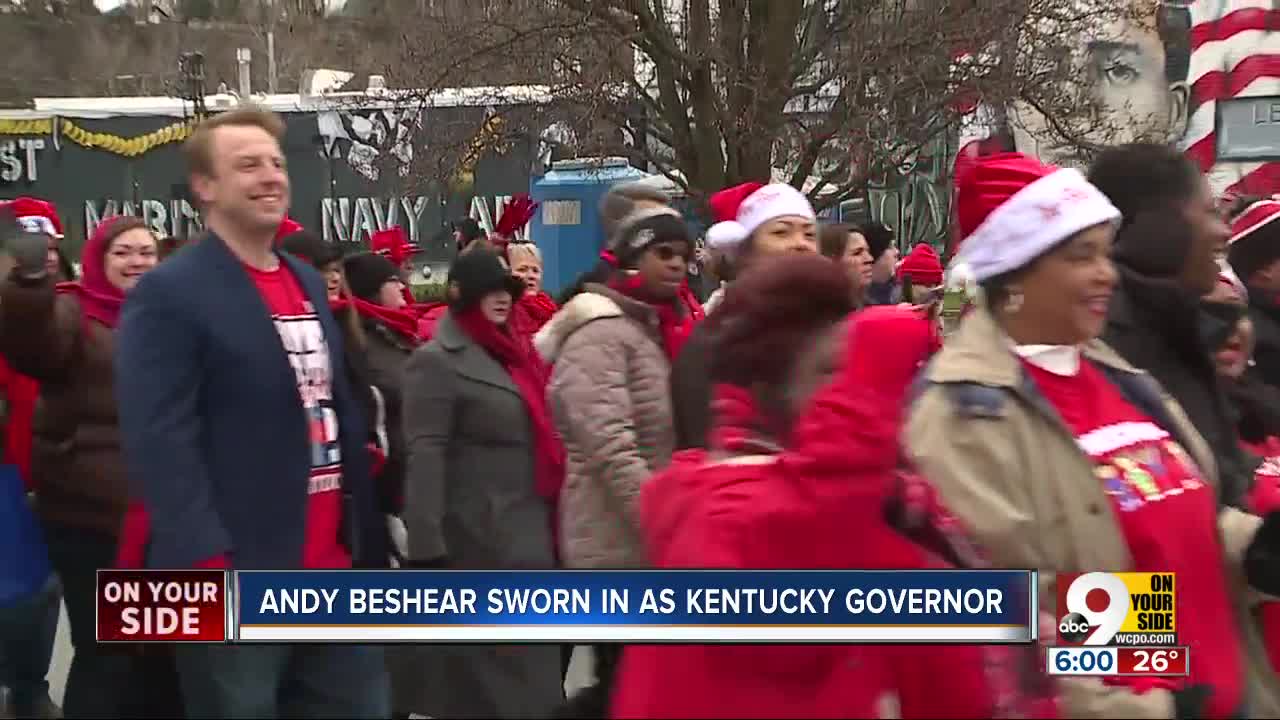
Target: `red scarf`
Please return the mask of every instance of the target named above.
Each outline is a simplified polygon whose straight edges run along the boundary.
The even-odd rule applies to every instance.
[[[513,307],[507,325],[509,329],[517,338],[525,339],[532,341],[533,336],[549,321],[558,308],[550,296],[543,292],[524,294],[521,298]]]
[[[645,288],[643,279],[639,274],[629,276],[615,275],[608,284],[609,287],[629,297],[648,304],[657,312],[664,348],[670,361],[674,363],[682,348],[692,332],[696,321],[692,314],[684,311],[684,303],[678,300],[657,300],[652,298]]]
[[[555,429],[546,400],[546,387],[549,376],[548,369],[531,346],[513,336],[508,329],[496,325],[486,318],[477,306],[453,316],[461,329],[505,368],[521,394],[529,416],[535,457],[535,489],[554,509],[557,505],[565,473],[565,450]]]
[[[519,304],[536,324],[539,329],[548,322],[558,309],[557,303],[545,292],[540,291],[536,293],[526,293],[521,297]]]
[[[682,284],[680,290],[680,297],[695,324],[705,318],[705,312],[701,304],[696,295],[689,286],[687,279]]]
[[[125,294],[107,279],[105,273],[105,258],[107,247],[107,238],[113,225],[125,216],[118,216],[100,223],[82,249],[82,275],[79,281],[58,283],[55,288],[58,293],[73,294],[78,297],[83,316],[114,329],[117,325]]]
[[[354,297],[339,297],[330,301],[331,310],[336,313],[352,306],[360,316],[376,321],[393,331],[414,345],[420,343],[422,339],[418,333],[418,323],[416,317],[408,308],[400,309],[393,309]]]

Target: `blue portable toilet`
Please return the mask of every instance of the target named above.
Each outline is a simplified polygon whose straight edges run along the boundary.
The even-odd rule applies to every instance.
[[[576,278],[596,265],[605,240],[599,214],[599,201],[613,184],[643,179],[648,174],[631,166],[624,157],[566,159],[555,162],[547,173],[532,185],[530,197],[540,204],[530,227],[531,238],[538,247],[543,257],[543,287],[550,294],[558,294]]]

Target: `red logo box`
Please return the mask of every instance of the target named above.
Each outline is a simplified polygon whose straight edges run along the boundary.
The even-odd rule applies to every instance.
[[[97,641],[102,642],[183,642],[220,643],[226,641],[228,584],[227,572],[219,570],[99,570],[97,576]]]

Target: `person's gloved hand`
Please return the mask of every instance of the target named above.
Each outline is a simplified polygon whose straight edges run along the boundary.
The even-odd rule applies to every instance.
[[[1280,511],[1265,514],[1262,522],[1246,550],[1243,562],[1245,576],[1250,586],[1269,595],[1280,596]]]
[[[901,399],[917,375],[922,364],[942,345],[937,324],[926,314],[909,307],[887,306],[875,306],[859,311],[854,315],[848,341],[843,372],[847,379],[869,388],[874,388],[886,398]]]
[[[1205,685],[1193,685],[1172,691],[1175,707],[1175,720],[1189,720],[1205,717],[1206,707],[1209,699],[1212,694],[1212,689]]]

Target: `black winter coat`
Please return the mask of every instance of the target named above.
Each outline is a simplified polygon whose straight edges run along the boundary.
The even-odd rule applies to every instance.
[[[1118,263],[1121,281],[1113,298],[1103,340],[1136,367],[1146,370],[1179,404],[1214,452],[1222,487],[1221,503],[1243,508],[1257,462],[1241,449],[1232,410],[1216,372],[1212,357],[1201,338],[1201,310],[1197,299],[1190,297],[1172,282],[1145,277]]]

